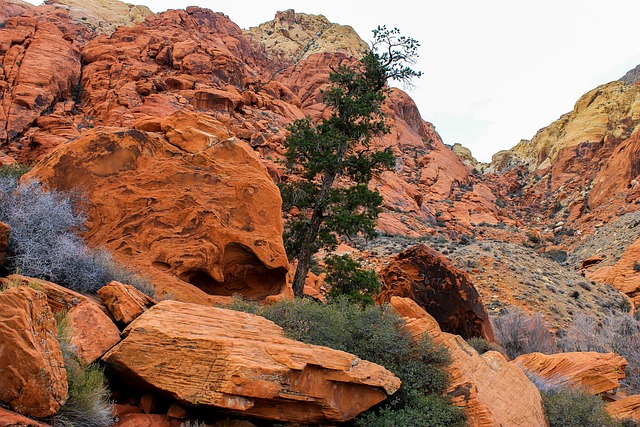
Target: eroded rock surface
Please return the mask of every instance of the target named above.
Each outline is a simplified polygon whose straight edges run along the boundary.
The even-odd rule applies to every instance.
[[[379,276],[384,284],[377,298],[378,302],[389,302],[393,296],[411,298],[435,318],[443,331],[460,335],[466,338],[483,337],[491,341],[495,340],[487,312],[477,291],[471,282],[467,273],[454,267],[443,255],[424,245],[417,245],[402,252],[392,259],[387,266],[380,271]]]
[[[116,281],[112,281],[97,291],[98,294],[113,316],[116,321],[128,324],[150,307],[155,305],[156,301],[141,292],[132,286],[127,284],[123,284]]]
[[[71,331],[70,336],[70,340],[74,353],[84,364],[88,364],[92,363],[98,359],[112,347],[120,341],[120,333],[117,327],[113,322],[95,303],[89,302],[84,302],[68,310],[66,316]]]
[[[10,288],[0,292],[0,355],[0,400],[18,413],[34,417],[45,417],[55,414],[66,401],[68,396],[67,378],[62,355],[56,335],[56,324],[45,294],[27,287]]]
[[[538,353],[524,354],[512,361],[519,366],[526,372],[539,378],[550,388],[563,387],[582,387],[594,394],[598,394],[614,390],[620,386],[619,380],[626,378],[625,369],[627,362],[624,358],[613,353],[579,352],[569,352],[549,355]]]
[[[275,420],[314,423],[347,421],[398,390],[401,381],[381,366],[360,359],[350,354],[324,347],[308,345],[285,338],[282,329],[272,322],[258,316],[219,308],[206,307],[172,301],[162,301],[134,320],[124,331],[125,338],[102,358],[111,370],[133,382],[155,389],[182,403],[201,407],[212,406],[254,416]]]
[[[634,421],[640,421],[640,395],[632,395],[606,404],[605,409],[613,418],[620,420],[626,420],[630,419]]]
[[[231,137],[224,126],[208,116],[199,114],[176,113],[155,124],[157,132],[120,129],[100,129],[60,148],[31,171],[27,177],[37,177],[51,187],[61,190],[80,188],[85,192],[90,205],[87,238],[91,244],[108,248],[119,261],[151,279],[159,296],[170,295],[179,299],[203,302],[215,302],[238,293],[249,299],[262,300],[270,296],[287,293],[286,278],[288,264],[282,240],[281,198],[277,188],[251,148],[243,142]]]
[[[459,336],[441,331],[436,320],[411,299],[392,296],[389,302],[407,322],[407,328],[416,341],[426,334],[436,342],[445,346],[449,350],[452,362],[447,368],[451,382],[448,392],[452,399],[453,404],[464,409],[467,416],[467,425],[475,427],[514,426],[542,427],[548,425],[545,416],[539,391],[518,367],[507,361],[503,355],[493,350],[480,355]]]

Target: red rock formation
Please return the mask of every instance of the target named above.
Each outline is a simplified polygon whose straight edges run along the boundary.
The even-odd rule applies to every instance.
[[[400,387],[400,381],[384,368],[346,353],[324,347],[308,345],[285,338],[280,327],[259,316],[218,308],[198,306],[174,301],[162,301],[134,320],[124,331],[125,338],[102,358],[113,372],[126,377],[128,382],[151,387],[182,403],[202,407],[213,406],[248,415],[276,420],[311,423],[342,422],[350,419],[394,393]]]
[[[56,336],[56,325],[45,294],[26,287],[16,287],[0,292],[0,366],[0,400],[9,406],[12,410],[28,416],[43,417],[55,414],[66,401],[68,396],[67,379],[62,355]]]
[[[0,407],[0,427],[51,427],[50,425],[38,422],[34,420]]]
[[[581,387],[596,395],[613,390],[620,386],[619,381],[625,378],[625,369],[627,362],[624,358],[613,353],[579,352],[570,352],[548,355],[538,353],[524,354],[512,361],[522,368],[525,372],[538,377],[550,388],[573,387]]]
[[[7,224],[0,222],[0,267],[4,266],[6,260],[6,256],[8,248],[10,231],[11,231],[10,227]]]
[[[80,361],[86,364],[92,363],[98,359],[112,347],[120,341],[120,334],[118,328],[106,314],[98,308],[97,304],[90,302],[83,302],[69,310],[66,316],[71,330],[70,338],[70,342],[73,347],[73,351]]]
[[[607,270],[604,276],[604,282],[611,285],[629,297],[636,308],[640,307],[640,239],[629,246],[623,255],[616,264]]]
[[[637,422],[640,421],[640,395],[632,395],[606,404],[605,409],[612,417],[618,420],[632,420]]]
[[[466,338],[483,337],[491,341],[495,341],[489,318],[478,293],[465,272],[456,268],[442,255],[425,245],[418,245],[404,251],[392,259],[387,266],[380,271],[379,276],[384,285],[377,298],[378,303],[389,302],[393,296],[406,297],[415,301],[436,319],[443,331],[460,335]]]
[[[451,382],[448,392],[452,399],[453,404],[464,409],[467,416],[467,425],[473,427],[514,426],[544,427],[548,425],[545,417],[540,394],[537,389],[519,369],[498,352],[492,351],[480,355],[459,336],[442,332],[435,319],[411,299],[393,296],[389,302],[407,322],[406,326],[414,339],[418,340],[426,334],[436,342],[445,346],[449,351],[452,361],[447,368]]]
[[[98,294],[113,316],[116,321],[128,324],[150,307],[155,305],[156,301],[139,291],[131,285],[123,284],[116,281],[111,281],[105,286],[97,291]]]
[[[60,148],[31,171],[25,178],[37,177],[49,186],[63,191],[78,187],[86,194],[89,203],[88,240],[91,244],[108,248],[120,262],[151,278],[159,296],[169,295],[182,300],[217,302],[238,292],[249,299],[262,300],[273,295],[288,293],[285,281],[288,264],[282,241],[281,201],[279,192],[254,152],[245,143],[229,137],[226,128],[208,115],[177,113],[155,124],[162,133],[115,129],[100,129]]]

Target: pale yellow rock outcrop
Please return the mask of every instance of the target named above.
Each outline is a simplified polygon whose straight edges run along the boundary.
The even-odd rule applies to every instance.
[[[342,52],[356,57],[360,57],[369,50],[369,46],[361,39],[352,27],[344,25],[332,24],[324,15],[312,15],[301,13],[296,13],[293,9],[276,13],[275,19],[244,31],[245,35],[254,40],[262,43],[267,51],[277,58],[290,62],[295,62],[305,58],[314,53],[329,52]]]
[[[69,12],[73,20],[86,26],[92,30],[110,34],[119,26],[131,26],[144,21],[145,17],[154,14],[147,6],[134,5],[117,0],[48,0],[47,3],[64,5],[69,7]]]
[[[522,140],[514,147],[495,158],[492,166],[499,172],[503,166],[511,165],[515,162],[528,164],[530,170],[545,169],[551,166],[562,149],[580,144],[584,142],[599,143],[604,142],[605,138],[612,137],[624,139],[630,136],[640,120],[640,86],[619,81],[615,81],[600,86],[583,95],[576,103],[572,112],[563,115],[557,120],[548,126],[540,130],[531,140]]]

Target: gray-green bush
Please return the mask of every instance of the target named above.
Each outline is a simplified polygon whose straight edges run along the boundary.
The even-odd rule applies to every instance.
[[[561,389],[542,393],[543,400],[545,411],[550,427],[620,427],[623,425],[618,421],[613,419],[604,409],[604,403],[601,397],[592,395],[585,391],[574,389]]]
[[[81,199],[77,194],[45,190],[41,184],[35,180],[19,183],[18,174],[8,174],[0,177],[0,221],[7,223],[11,227],[6,270],[15,270],[24,275],[46,279],[80,292],[93,292],[112,280],[124,281],[133,285],[140,285],[143,281],[127,270],[117,265],[107,251],[91,249],[84,242],[77,233],[83,229],[86,217],[80,208]]]
[[[491,321],[496,339],[510,359],[514,359],[520,355],[535,352],[550,354],[557,352],[558,350],[555,340],[548,330],[540,314],[528,315],[520,307],[509,307],[508,311],[500,316],[492,317]]]

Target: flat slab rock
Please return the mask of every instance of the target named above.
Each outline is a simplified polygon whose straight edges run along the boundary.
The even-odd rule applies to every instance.
[[[351,419],[392,394],[400,388],[400,380],[384,368],[345,352],[302,343],[284,337],[283,330],[271,321],[255,315],[225,309],[171,301],[162,301],[142,314],[123,331],[124,339],[103,357],[109,368],[132,383],[150,387],[184,404],[222,408],[247,415],[274,420],[314,423],[319,422],[342,422]]]

